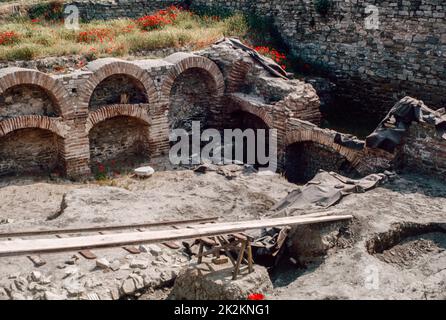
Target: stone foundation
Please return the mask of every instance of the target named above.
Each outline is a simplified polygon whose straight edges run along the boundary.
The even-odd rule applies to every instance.
[[[173,299],[180,300],[247,300],[249,294],[258,293],[266,295],[272,290],[272,284],[268,274],[265,268],[257,265],[254,266],[254,271],[248,275],[246,270],[235,280],[232,280],[232,265],[226,264],[225,268],[212,266],[215,271],[209,272],[209,268],[203,264],[202,266],[194,266],[181,271],[177,277],[171,294]]]

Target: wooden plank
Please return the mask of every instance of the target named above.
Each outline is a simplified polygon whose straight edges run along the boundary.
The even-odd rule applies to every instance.
[[[310,224],[351,219],[352,215],[340,215],[336,216],[311,217],[299,216],[258,220],[242,221],[204,225],[196,225],[189,228],[162,230],[156,230],[141,232],[135,232],[85,236],[59,239],[41,239],[19,240],[4,241],[0,242],[0,256],[13,255],[42,252],[55,252],[96,248],[109,247],[115,247],[134,244],[163,242],[177,240],[242,232],[249,230],[278,226]]]
[[[200,223],[213,222],[219,219],[217,217],[211,217],[207,218],[201,218],[186,220],[173,220],[169,221],[149,222],[138,224],[132,224],[109,226],[88,227],[84,228],[76,228],[54,229],[30,230],[17,231],[11,232],[0,233],[0,237],[7,237],[30,236],[47,235],[56,234],[56,236],[60,236],[60,234],[72,233],[91,232],[97,232],[117,230],[131,229],[135,229],[147,227],[152,227],[174,225],[178,225],[194,223]]]

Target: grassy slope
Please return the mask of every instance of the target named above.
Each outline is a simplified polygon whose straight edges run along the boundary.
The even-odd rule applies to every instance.
[[[28,60],[41,57],[70,55],[71,54],[94,54],[99,57],[106,56],[124,56],[139,51],[151,50],[163,48],[189,46],[195,48],[201,48],[208,45],[223,36],[238,36],[243,37],[247,32],[247,25],[245,19],[242,15],[236,15],[225,19],[217,20],[190,14],[186,12],[181,12],[173,25],[166,26],[161,29],[147,32],[140,30],[132,19],[123,19],[107,21],[98,21],[82,24],[79,31],[69,30],[65,28],[63,24],[47,23],[34,23],[27,19],[23,19],[0,25],[0,32],[13,31],[20,35],[18,43],[5,45],[0,45],[0,60]],[[89,43],[79,42],[78,37],[80,32],[87,31],[94,29],[106,30],[107,35],[104,39],[93,41]]]

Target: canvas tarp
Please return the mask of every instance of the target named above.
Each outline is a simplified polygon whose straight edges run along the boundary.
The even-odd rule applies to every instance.
[[[360,179],[351,179],[336,173],[323,171],[321,170],[314,178],[301,188],[298,188],[292,191],[272,208],[273,211],[287,210],[289,214],[294,210],[303,210],[327,208],[337,203],[345,196],[354,193],[360,193],[365,192],[375,187],[379,184],[387,180],[386,174],[372,174]]]
[[[377,148],[382,149],[388,152],[393,152],[402,140],[412,122],[423,122],[434,125],[438,135],[446,140],[446,116],[444,112],[444,109],[436,111],[429,109],[422,101],[409,97],[405,97],[395,104],[374,132],[366,138],[366,146],[372,148]]]

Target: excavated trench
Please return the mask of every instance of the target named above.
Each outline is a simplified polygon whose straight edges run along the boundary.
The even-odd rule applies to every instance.
[[[389,231],[377,234],[366,242],[366,248],[369,254],[373,255],[384,262],[397,265],[403,267],[411,267],[421,257],[427,255],[434,255],[442,252],[446,250],[446,223],[435,223],[421,224],[409,222],[395,224]]]

